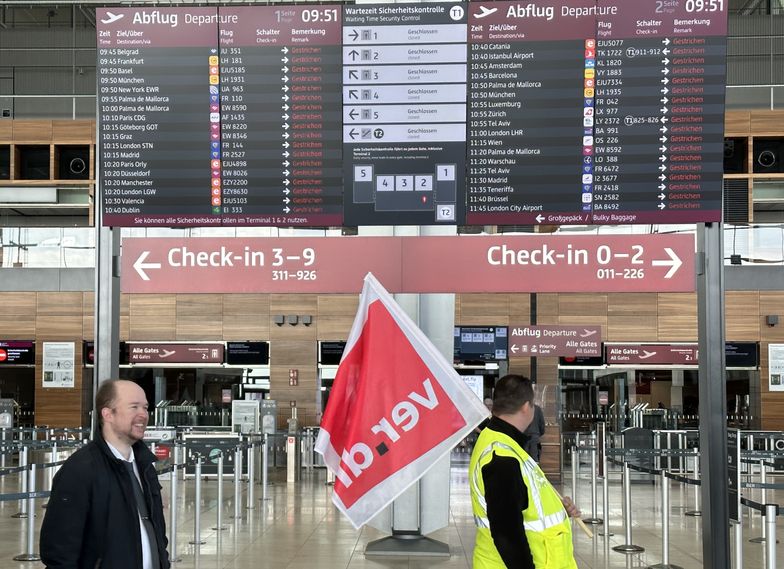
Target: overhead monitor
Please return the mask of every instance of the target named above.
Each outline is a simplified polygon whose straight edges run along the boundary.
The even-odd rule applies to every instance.
[[[226,342],[225,363],[229,365],[260,366],[269,365],[269,342],[263,341],[247,341],[243,342]]]
[[[508,328],[504,326],[455,326],[454,331],[454,362],[464,364],[494,362],[507,360],[508,348]]]
[[[319,344],[319,363],[323,365],[337,365],[339,364],[346,345],[346,341],[321,341]]]

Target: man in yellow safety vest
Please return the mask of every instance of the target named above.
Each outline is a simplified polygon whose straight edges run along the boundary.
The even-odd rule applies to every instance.
[[[539,466],[524,450],[527,437],[523,433],[534,418],[534,394],[531,380],[518,375],[507,375],[500,379],[495,388],[493,403],[493,417],[478,438],[471,457],[469,471],[472,504],[477,530],[473,559],[474,569],[495,569],[506,567],[517,569],[576,569],[569,516],[578,517],[581,513],[569,498],[562,499],[546,478]]]

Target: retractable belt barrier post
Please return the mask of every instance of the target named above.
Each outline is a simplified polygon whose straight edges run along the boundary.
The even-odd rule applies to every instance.
[[[597,517],[597,506],[598,502],[597,495],[597,457],[596,448],[595,446],[590,449],[591,457],[591,517],[583,519],[583,522],[593,525],[602,524],[603,520]]]
[[[633,544],[632,537],[631,499],[630,469],[625,454],[623,460],[623,512],[625,532],[625,542],[624,544],[613,547],[613,551],[629,554],[639,553],[645,551],[643,547]]]
[[[577,501],[577,464],[579,461],[579,448],[577,445],[573,445],[572,448],[571,458],[572,478],[572,500]]]
[[[195,475],[195,497],[194,538],[188,543],[196,545],[198,551],[199,546],[207,542],[201,540],[201,492],[202,458],[201,454],[196,454]]]
[[[264,433],[264,436],[262,444],[262,500],[268,500],[267,492],[268,476],[268,448],[269,444],[268,433]]]
[[[170,522],[169,527],[170,543],[170,562],[174,563],[182,560],[177,557],[177,482],[179,463],[179,445],[175,443],[173,447],[173,465],[170,480]]]
[[[20,503],[20,511],[10,517],[15,518],[24,518],[28,516],[27,509],[27,501],[21,498]],[[19,459],[19,466],[24,467],[28,466],[28,446],[23,446],[20,452]],[[27,469],[21,473],[20,477],[21,493],[23,494],[28,492],[28,478]]]
[[[669,563],[669,517],[670,505],[669,492],[670,486],[669,479],[665,470],[661,470],[661,505],[662,519],[661,523],[662,529],[662,563],[650,566],[649,569],[683,569],[682,567]]]
[[[241,447],[237,445],[234,456],[234,519],[241,519],[242,517],[240,506],[241,494],[241,470],[242,452]]]
[[[6,468],[6,435],[9,430],[10,429],[6,427],[2,427],[0,430],[0,444],[2,447],[2,452],[0,452],[0,468]]]
[[[604,531],[600,535],[604,536],[607,543],[609,543],[609,537],[615,535],[610,531],[609,524],[609,476],[607,455],[606,440],[605,442],[605,447],[602,454],[603,468],[603,479],[602,483],[603,487],[603,519]]]
[[[694,517],[701,517],[702,513],[700,509],[700,491],[699,487],[695,487],[695,499],[694,510],[688,511],[684,513],[684,515]],[[694,478],[698,480],[700,473],[699,452],[696,448],[693,456],[694,474]]]
[[[222,523],[223,501],[223,483],[224,465],[223,452],[221,449],[218,454],[217,465],[217,505],[216,509],[217,513],[216,520],[216,525],[213,529],[220,532],[227,529]]]
[[[767,484],[767,467],[764,458],[760,458],[759,463],[760,470],[761,498],[760,502],[763,504],[767,504],[767,489],[765,485]],[[759,537],[752,538],[748,541],[752,543],[765,543],[767,540],[767,520],[762,525],[762,535]]]
[[[254,509],[255,507],[254,501],[255,469],[255,458],[256,446],[254,441],[247,447],[248,455],[248,483],[247,502],[246,509]]]
[[[34,538],[35,534],[34,525],[34,500],[36,496],[35,492],[36,480],[36,464],[31,464],[26,474],[28,491],[27,504],[27,552],[16,556],[12,559],[19,561],[39,561],[41,557],[34,553]]]
[[[767,526],[766,555],[766,569],[776,569],[776,518],[778,510],[778,506],[774,504],[765,504],[765,526]]]

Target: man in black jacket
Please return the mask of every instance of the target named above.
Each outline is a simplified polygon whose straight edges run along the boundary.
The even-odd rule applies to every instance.
[[[96,396],[95,408],[99,415],[100,430],[92,442],[72,455],[63,465],[54,478],[51,495],[41,528],[40,545],[41,559],[48,569],[170,569],[160,487],[154,467],[155,458],[142,441],[148,420],[148,404],[143,390],[131,381],[111,380],[101,384]]]

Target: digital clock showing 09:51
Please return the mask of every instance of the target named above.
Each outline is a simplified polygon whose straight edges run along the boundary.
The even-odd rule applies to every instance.
[[[714,12],[722,12],[724,9],[724,0],[686,0],[684,7],[687,13]]]
[[[301,12],[301,18],[303,23],[330,22],[338,22],[338,10],[334,7],[329,9],[306,9]]]

